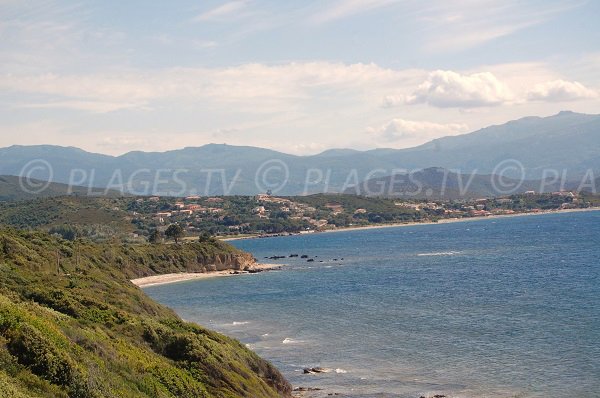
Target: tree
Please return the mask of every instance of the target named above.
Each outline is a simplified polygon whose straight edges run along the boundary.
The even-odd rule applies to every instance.
[[[177,245],[179,240],[179,239],[183,237],[184,233],[184,231],[182,227],[178,224],[171,224],[167,229],[165,232],[166,236],[173,239],[174,240]]]
[[[214,243],[215,241],[215,239],[207,232],[203,232],[199,237],[199,242],[204,243]]]
[[[149,242],[153,244],[159,243],[161,239],[161,235],[159,231],[157,229],[153,229],[150,233],[148,239]]]
[[[63,239],[71,241],[75,240],[77,236],[77,232],[75,228],[69,225],[63,225],[59,226],[56,226],[51,228],[49,231],[50,234],[55,234],[60,235]]]

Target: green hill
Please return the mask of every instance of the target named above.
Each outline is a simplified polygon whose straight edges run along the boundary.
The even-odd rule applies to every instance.
[[[133,275],[145,275],[177,269],[186,269],[212,261],[219,255],[222,261],[234,261],[242,253],[231,247],[217,242],[177,245],[151,245],[94,244],[87,241],[66,241],[41,232],[20,232],[13,230],[0,230],[0,397],[178,397],[250,397],[289,397],[291,388],[275,368],[234,340],[182,320],[170,310],[154,302],[127,279]]]
[[[88,187],[76,186],[70,186],[67,184],[52,182],[36,179],[26,178],[10,175],[0,175],[0,201],[16,201],[40,198],[70,195],[77,196],[92,196],[101,195],[105,197],[112,197],[121,196],[121,193],[117,191],[95,188],[89,189]]]
[[[131,222],[131,218],[123,208],[123,203],[129,200],[125,198],[89,197],[64,196],[62,197],[41,197],[36,199],[10,202],[0,202],[0,224],[22,229],[40,228],[46,230],[50,230],[54,227],[61,227],[66,225],[79,231],[79,236],[101,239],[105,239],[116,235],[124,236],[134,231]]]

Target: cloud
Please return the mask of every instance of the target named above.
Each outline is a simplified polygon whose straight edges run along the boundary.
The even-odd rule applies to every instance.
[[[398,2],[398,0],[344,0],[335,2],[333,5],[321,10],[311,18],[312,21],[318,23],[324,23],[343,18],[370,11],[387,6]]]
[[[391,108],[405,104],[407,99],[406,96],[400,95],[386,95],[383,99],[381,105],[381,107],[386,108]]]
[[[217,7],[207,11],[195,17],[194,21],[216,21],[230,18],[239,16],[240,12],[246,8],[248,1],[244,0],[237,0],[228,2]]]
[[[526,2],[515,0],[491,0],[479,1],[465,0],[455,1],[433,0],[428,3],[428,7],[416,9],[420,24],[426,26],[423,30],[425,38],[424,49],[430,53],[437,54],[441,53],[466,50],[500,38],[508,36],[525,29],[545,23],[565,12],[584,5],[586,1],[578,1],[566,2],[559,0],[546,0],[538,5],[536,1]]]
[[[64,109],[79,110],[94,113],[106,113],[114,111],[132,108],[143,108],[143,103],[119,102],[93,101],[56,101],[58,102],[35,103],[27,103],[14,106],[17,108],[30,109]]]
[[[597,92],[584,86],[584,85],[576,81],[555,80],[537,85],[527,93],[527,99],[533,101],[563,102],[594,98],[598,96]]]
[[[102,133],[102,138],[96,145],[101,148],[108,149],[114,153],[124,152],[133,147],[142,149],[150,148],[151,139],[143,138],[139,137],[141,136],[125,135],[122,131],[113,135],[109,135],[106,133]]]
[[[456,72],[439,70],[431,73],[427,79],[410,95],[405,97],[405,104],[417,104],[424,103],[441,108],[464,108],[494,106],[502,104],[511,100],[512,96],[511,90],[493,74],[489,72],[476,73],[468,75],[463,75]],[[396,103],[398,99],[390,98],[387,103],[392,104]]]
[[[289,108],[291,104],[300,105],[302,101],[340,99],[350,96],[356,100],[371,95],[381,96],[390,87],[398,87],[423,75],[422,71],[386,69],[374,64],[349,64],[325,62],[307,62],[276,65],[252,64],[221,68],[171,68],[150,71],[128,70],[113,73],[83,74],[0,74],[0,89],[9,92],[36,96],[36,102],[27,106],[39,108],[68,108],[98,112],[106,112],[119,109],[147,107],[150,103],[163,100],[193,103],[201,101],[233,104],[250,109],[255,113],[261,113],[261,105],[275,106],[279,109]]]
[[[392,142],[409,139],[417,139],[424,141],[442,136],[455,135],[466,132],[468,128],[467,124],[457,123],[441,124],[424,121],[414,121],[396,118],[383,125],[376,127],[371,127],[367,128],[367,133],[372,134],[382,139],[387,142]]]

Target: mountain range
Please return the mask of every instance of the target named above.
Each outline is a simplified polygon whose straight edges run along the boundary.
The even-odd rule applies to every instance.
[[[46,145],[28,146],[13,146],[0,149],[0,175],[15,175],[81,186],[106,187],[136,194],[189,195],[255,194],[270,191],[279,195],[299,195],[320,192],[347,192],[369,180],[375,180],[395,174],[431,168],[443,168],[456,174],[489,176],[496,173],[505,178],[533,181],[532,186],[539,186],[539,179],[549,181],[548,186],[577,185],[578,181],[594,179],[600,172],[600,116],[564,111],[549,117],[527,117],[500,125],[487,127],[464,135],[440,138],[414,148],[402,149],[378,149],[363,151],[348,149],[332,149],[312,156],[297,156],[262,148],[221,144],[212,144],[163,152],[130,152],[120,156],[113,156],[91,153],[77,148]],[[530,187],[525,183],[523,189]]]

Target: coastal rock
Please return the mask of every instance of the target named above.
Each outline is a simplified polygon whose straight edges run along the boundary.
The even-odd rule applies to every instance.
[[[312,374],[327,373],[331,371],[330,369],[319,367],[314,367],[312,368],[304,368],[303,371],[304,374]]]
[[[321,388],[305,387],[298,387],[293,389],[294,392],[304,392],[315,391],[319,391],[323,390]]]
[[[307,262],[313,262],[316,260],[312,259],[308,259]]]
[[[304,254],[299,258],[305,259],[309,257],[308,255]]]

